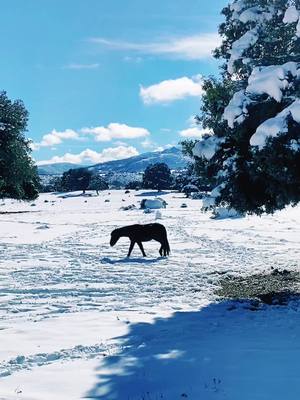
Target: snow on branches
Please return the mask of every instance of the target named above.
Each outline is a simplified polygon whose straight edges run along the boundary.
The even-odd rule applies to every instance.
[[[291,6],[286,9],[286,11],[283,20],[284,23],[287,24],[297,23],[296,28],[296,36],[299,37],[300,37],[300,12],[295,6]]]
[[[257,129],[255,133],[250,140],[250,144],[253,146],[258,146],[260,150],[265,146],[267,138],[271,137],[275,137],[281,134],[288,132],[288,119],[291,118],[300,125],[300,99],[296,99],[291,105],[286,108],[276,116],[267,120],[260,125]]]
[[[248,80],[248,85],[246,89],[235,93],[229,104],[225,109],[223,117],[227,122],[229,127],[233,129],[235,125],[243,123],[248,116],[248,106],[258,101],[258,96],[267,95],[280,103],[286,90],[290,89],[294,86],[296,81],[300,80],[300,63],[293,62],[289,62],[279,66],[258,67],[254,68]],[[287,117],[291,114],[292,116],[297,115],[293,119],[298,122],[296,107],[298,109],[299,105],[299,101],[295,101],[292,106],[288,107],[275,117],[268,121],[268,120],[259,126],[256,132],[252,137],[250,141],[251,145],[263,147],[268,136],[273,136],[286,132],[287,126]]]
[[[233,24],[242,23],[250,28],[241,36],[233,42],[229,51],[230,57],[227,64],[227,70],[230,75],[234,74],[235,70],[234,66],[236,61],[242,59],[243,63],[247,65],[248,57],[244,57],[247,50],[255,45],[259,37],[259,31],[265,22],[270,21],[274,14],[274,7],[272,6],[263,7],[259,6],[249,7],[246,0],[239,0],[230,5],[230,9],[232,13],[231,21]],[[253,23],[255,23],[255,27],[253,27]]]
[[[224,138],[219,138],[215,136],[210,136],[204,139],[197,142],[193,149],[193,155],[198,157],[200,158],[204,158],[207,160],[211,160],[220,146],[224,141]]]

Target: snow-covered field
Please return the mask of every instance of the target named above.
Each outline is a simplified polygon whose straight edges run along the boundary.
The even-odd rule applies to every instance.
[[[215,292],[221,277],[229,275],[245,276],[277,269],[300,270],[300,207],[287,209],[270,216],[215,220],[200,212],[201,200],[184,199],[180,193],[161,194],[168,204],[159,221],[167,227],[172,252],[169,258],[159,258],[157,242],[144,243],[147,258],[143,259],[137,246],[130,259],[125,258],[130,243],[122,238],[113,249],[109,245],[110,233],[114,228],[133,223],[155,222],[156,212],[145,214],[139,209],[124,211],[119,207],[134,204],[146,197],[153,198],[154,193],[107,191],[97,197],[72,196],[65,198],[52,193],[43,195],[33,204],[7,200],[0,203],[0,399],[47,400],[105,399],[128,400],[225,399],[229,400],[296,399],[300,397],[300,301],[295,300],[285,307],[263,305],[254,313],[245,302],[218,301]],[[183,202],[187,204],[187,208],[180,207]]]

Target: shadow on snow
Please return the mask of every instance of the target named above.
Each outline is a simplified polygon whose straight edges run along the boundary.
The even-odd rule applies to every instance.
[[[223,399],[230,400],[258,400],[293,399],[300,398],[300,348],[299,344],[300,328],[300,302],[299,297],[290,302],[287,307],[269,306],[261,303],[254,311],[251,300],[225,300],[208,305],[198,312],[177,312],[169,318],[156,319],[153,323],[140,323],[129,325],[129,334],[115,339],[120,343],[121,353],[115,356],[110,356],[101,360],[97,373],[98,382],[85,396],[91,399],[122,400],[174,400],[178,399],[199,400]]]
[[[145,192],[134,195],[137,197],[156,196],[161,196],[170,194],[173,192],[167,191],[169,192],[165,191],[148,191],[150,192]]]
[[[133,263],[144,264],[150,264],[155,263],[159,261],[164,260],[167,258],[165,257],[147,258],[143,257],[137,258],[126,257],[118,259],[108,258],[110,257],[105,257],[101,259],[101,263],[104,264],[108,263],[109,264],[115,264],[124,263],[129,264]]]

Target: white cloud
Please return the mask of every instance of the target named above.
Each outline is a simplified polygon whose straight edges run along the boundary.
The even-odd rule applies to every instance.
[[[145,140],[141,142],[142,147],[146,149],[155,149],[157,147],[157,143],[155,142],[154,142],[148,138],[145,139]]]
[[[33,150],[37,150],[41,147],[51,147],[60,144],[65,140],[73,139],[77,140],[79,139],[80,140],[79,134],[75,131],[71,129],[67,129],[64,131],[57,131],[54,129],[50,133],[43,136],[41,142],[37,143],[32,143],[31,146]]]
[[[104,149],[100,152],[95,151],[90,149],[87,149],[78,154],[67,153],[62,156],[55,156],[48,160],[38,161],[36,165],[42,165],[56,163],[60,163],[65,162],[77,164],[92,164],[101,163],[114,160],[118,160],[128,158],[139,154],[136,148],[131,146],[119,146],[117,147],[112,147]]]
[[[90,38],[89,41],[96,44],[107,47],[113,50],[126,50],[138,52],[144,54],[154,54],[189,60],[196,60],[210,57],[212,50],[220,44],[220,36],[216,33],[205,33],[201,34],[176,38],[175,37],[148,43],[130,42],[114,40],[108,40],[104,38]]]
[[[172,80],[172,79],[163,81],[157,84],[152,85],[148,87],[141,86],[140,91],[140,95],[142,99],[145,104],[162,103],[167,103],[188,97],[193,96],[199,97],[203,93],[202,84],[202,80],[200,75],[199,75],[192,78],[184,77]]]
[[[142,57],[138,57],[126,56],[122,59],[126,62],[139,64],[140,63],[143,61]]]
[[[125,124],[115,123],[110,123],[107,127],[99,126],[101,127],[85,128],[81,129],[81,133],[94,135],[96,141],[109,141],[115,139],[133,139],[138,138],[145,137],[150,135],[150,133],[147,129],[139,127],[131,127]]]
[[[197,125],[196,121],[196,117],[195,115],[191,115],[187,120],[187,124],[188,123],[190,127],[196,127]]]
[[[72,63],[63,67],[63,69],[80,70],[89,70],[98,69],[100,66],[101,65],[97,63],[91,64],[82,64]]]
[[[211,133],[209,129],[205,129],[197,127],[192,127],[188,128],[179,132],[180,136],[187,138],[202,138],[204,134],[209,134]]]

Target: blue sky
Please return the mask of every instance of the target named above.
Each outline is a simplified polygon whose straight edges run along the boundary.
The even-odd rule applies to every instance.
[[[201,0],[148,0],[12,0],[3,3],[1,9],[0,37],[2,53],[0,62],[2,89],[7,91],[9,97],[22,99],[30,113],[28,135],[34,142],[33,157],[39,162],[47,160],[92,163],[125,157],[178,142],[183,136],[192,137],[202,133],[192,125],[189,118],[198,112],[201,93],[201,75],[218,74],[218,65],[209,54],[218,42],[217,28],[222,19],[220,11],[228,2],[224,0],[205,1]]]

